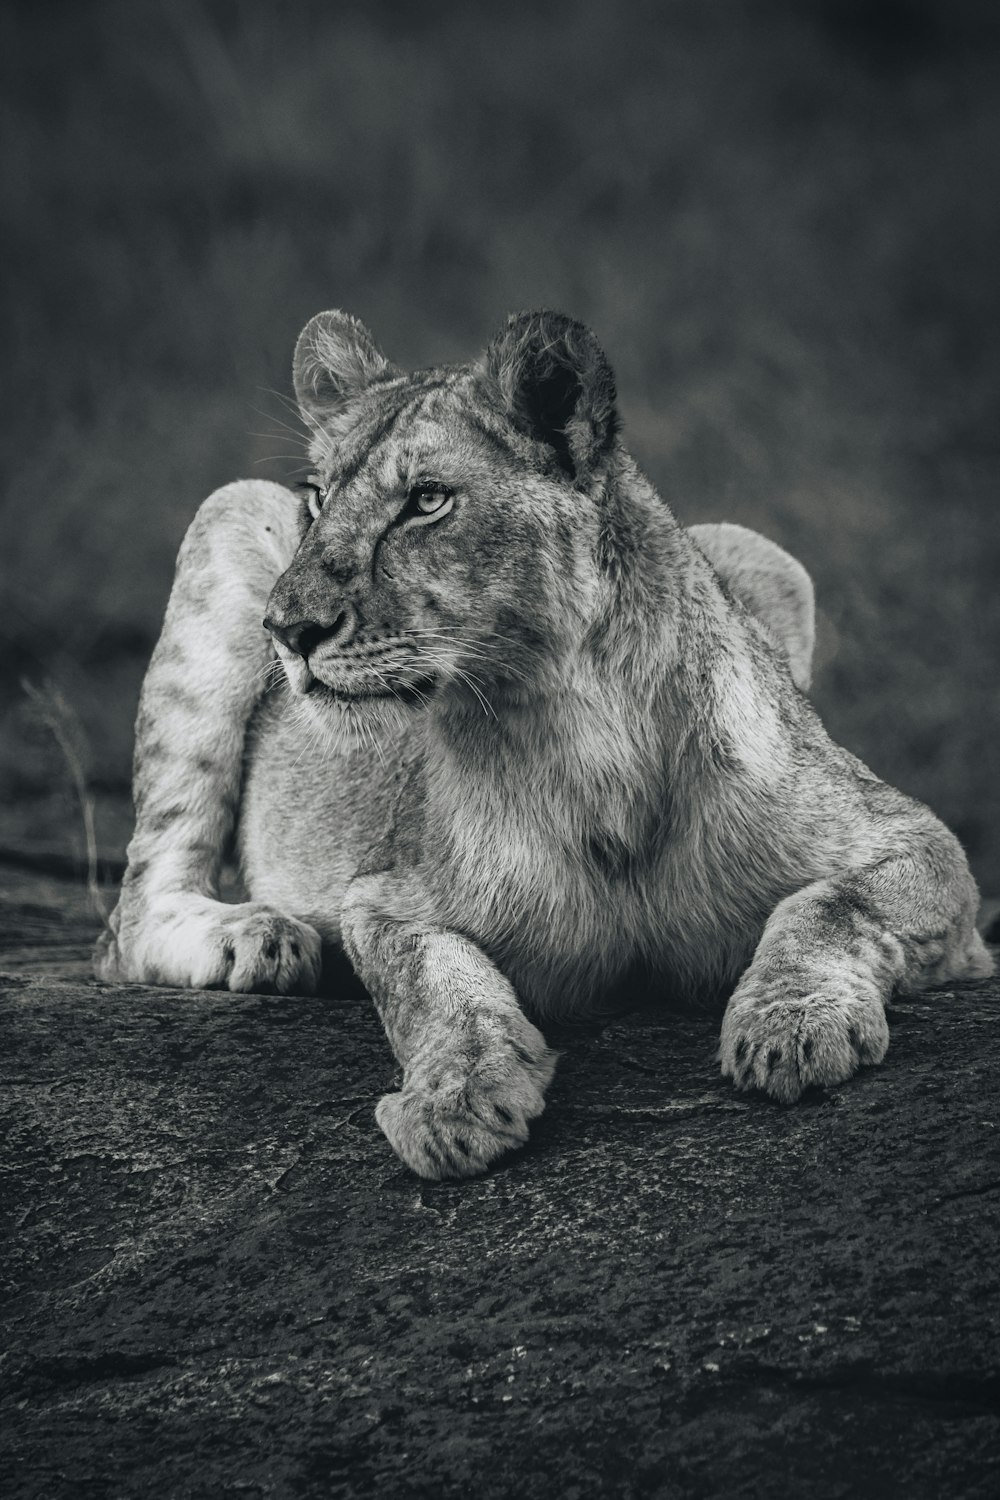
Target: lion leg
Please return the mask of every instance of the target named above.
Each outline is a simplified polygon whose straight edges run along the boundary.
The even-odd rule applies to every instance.
[[[261,620],[272,583],[287,566],[299,543],[296,497],[276,484],[243,480],[216,491],[201,506],[183,542],[163,628],[144,682],[137,721],[134,766],[135,829],[118,904],[95,952],[94,969],[99,978],[191,987],[225,986],[233,990],[311,991],[319,983],[320,939],[314,929],[258,902],[232,906],[217,900],[220,866],[237,817],[246,730],[253,708],[265,690],[274,654]]]
[[[414,1171],[425,1178],[458,1178],[480,1174],[496,1157],[527,1142],[529,1121],[543,1112],[545,1090],[554,1072],[555,1055],[521,1010],[512,986],[473,943],[451,930],[386,914],[402,904],[386,876],[356,878],[347,892],[343,913],[344,945],[377,1006],[391,1046],[404,1071],[402,1091],[382,1097],[375,1117],[397,1154]]]
[[[912,992],[949,979],[983,977],[992,972],[993,964],[974,926],[978,894],[957,841],[933,819],[935,835],[920,852],[901,854],[808,886],[780,902],[767,923],[753,960],[731,997],[723,1021],[720,1055],[722,1070],[740,1089],[761,1088],[783,1103],[795,1100],[808,1085],[837,1085],[862,1066],[881,1062],[890,1041],[884,1006],[894,990]]]
[[[780,546],[748,528],[732,523],[701,523],[686,529],[727,587],[761,623],[771,639],[787,657],[793,681],[804,692],[809,689],[815,640],[815,601],[812,581],[806,569]]]

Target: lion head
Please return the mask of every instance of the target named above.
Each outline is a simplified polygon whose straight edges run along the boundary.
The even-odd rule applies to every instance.
[[[613,372],[591,331],[566,317],[547,311],[514,315],[478,361],[406,374],[388,362],[360,321],[337,310],[314,316],[298,339],[294,362],[295,391],[312,439],[301,545],[269,596],[266,621],[292,687],[321,718],[365,727],[442,700],[490,709],[498,695],[531,693],[553,660],[584,637],[596,609],[609,480],[618,450]]]

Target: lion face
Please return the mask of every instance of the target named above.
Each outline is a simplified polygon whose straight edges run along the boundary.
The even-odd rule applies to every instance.
[[[499,697],[531,693],[560,649],[585,631],[595,593],[601,467],[614,435],[613,388],[607,364],[587,330],[547,313],[514,319],[479,364],[403,375],[385,361],[361,326],[341,314],[320,314],[300,337],[295,363],[296,391],[313,436],[302,545],[270,595],[266,621],[292,686],[318,715],[345,720],[357,727],[406,714],[442,698],[488,713]],[[603,435],[597,432],[594,374],[606,377],[603,387]]]

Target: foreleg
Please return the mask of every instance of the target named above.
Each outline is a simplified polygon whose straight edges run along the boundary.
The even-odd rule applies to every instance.
[[[918,851],[895,854],[871,865],[810,885],[781,902],[769,919],[752,962],[729,1002],[723,1023],[720,1055],[723,1071],[742,1089],[759,1087],[785,1103],[795,1100],[809,1084],[832,1085],[849,1078],[859,1066],[881,1062],[890,1041],[884,1006],[895,989],[906,993],[953,978],[986,976],[993,964],[973,925],[979,896],[957,841],[927,813],[926,822],[934,830]]]
[[[428,1178],[463,1177],[481,1173],[498,1156],[527,1142],[529,1122],[544,1109],[544,1093],[555,1068],[555,1055],[522,1012],[513,988],[484,954],[464,936],[429,923],[392,914],[404,905],[390,878],[373,876],[358,878],[349,889],[343,913],[344,943],[358,972],[375,1001],[393,1051],[404,1069],[402,1091],[382,1097],[375,1117],[398,1155],[417,1173]]]

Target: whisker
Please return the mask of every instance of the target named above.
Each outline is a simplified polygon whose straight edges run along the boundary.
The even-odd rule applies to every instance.
[[[482,706],[484,711],[492,714],[494,718],[498,718],[495,708],[480,689],[472,674],[452,662],[442,658],[431,651],[423,654],[418,660],[418,666],[427,665],[441,667],[448,669],[459,679],[465,682],[476,696]]]
[[[384,769],[386,765],[385,755],[380,741],[372,725],[366,723],[365,728],[369,730],[371,735],[371,744],[377,753]],[[398,700],[398,696],[392,684],[377,667],[371,667],[378,678],[394,697]]]
[[[275,437],[283,435],[289,436],[301,443],[302,447],[306,446],[307,438],[304,433],[270,413],[252,407],[255,415],[275,424],[275,430],[263,432],[251,432],[250,435],[264,437]]]
[[[295,728],[303,733],[304,742],[298,754],[293,761],[290,769],[294,772],[298,770],[304,761],[314,748],[309,742],[309,732],[310,726],[304,721],[298,703],[293,707],[292,716]]]
[[[254,429],[247,429],[247,435],[250,436],[276,440],[287,440],[287,434],[283,431],[261,431]],[[291,436],[298,436],[291,432]],[[301,457],[301,450],[299,450],[300,455]]]
[[[262,394],[273,397],[283,405],[297,420],[302,421],[301,415],[297,403],[287,393],[273,388],[259,386],[255,388]]]
[[[273,655],[271,659],[258,668],[254,674],[254,680],[260,680],[266,689],[272,686],[283,675],[284,669],[280,659]]]
[[[493,640],[506,644],[523,645],[524,643],[505,635],[492,631],[485,637],[474,639],[463,636],[456,627],[455,631],[431,630],[426,627],[417,627],[405,632],[406,636],[422,636],[444,640],[465,650],[474,651],[482,655],[487,655],[489,660],[495,660],[485,650],[487,643]]]
[[[526,673],[506,662],[499,662],[497,657],[479,649],[477,644],[464,641],[457,637],[423,629],[418,629],[407,632],[407,638],[412,639],[440,640],[454,647],[463,659],[469,658],[497,670],[500,674],[528,684],[532,680]]]
[[[494,708],[473,680],[471,676],[463,670],[456,668],[455,672],[458,677],[466,682],[482,706],[484,713],[491,713],[495,720],[498,717]]]
[[[253,466],[259,466],[266,463],[279,462],[287,462],[301,456],[297,454],[269,454],[253,460]],[[290,472],[294,474],[309,473],[313,466],[307,462],[297,464]]]

